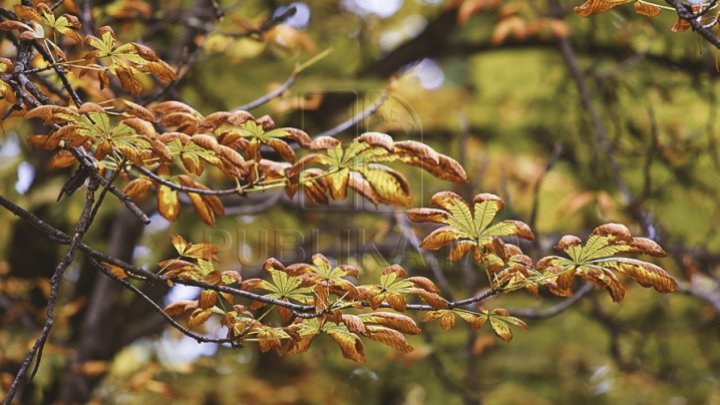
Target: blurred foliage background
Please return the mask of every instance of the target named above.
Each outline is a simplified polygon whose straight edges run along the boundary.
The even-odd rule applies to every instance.
[[[213,26],[206,18],[209,1],[97,1],[92,10],[99,25],[110,24],[124,41],[142,40],[176,66],[192,57],[191,68],[166,96],[182,99],[204,113],[235,108],[281,86],[296,65],[329,48],[329,55],[303,71],[287,93],[252,112],[270,114],[279,125],[299,127],[314,136],[364,109],[389,87],[391,96],[376,113],[341,135],[346,139],[367,130],[387,132],[397,140],[418,139],[459,160],[467,170],[469,183],[452,185],[403,167],[415,192],[414,206],[424,206],[435,191],[451,189],[467,198],[484,191],[498,194],[508,203],[503,217],[525,220],[535,229],[538,241],[522,247],[537,259],[566,232],[584,236],[602,222],[623,222],[636,234],[657,238],[671,255],[658,262],[681,282],[682,292],[667,297],[631,284],[625,302],[617,306],[601,291],[592,292],[561,313],[546,318],[542,311],[563,301],[548,295],[537,300],[521,292],[484,303],[526,312],[530,331],[517,331],[511,344],[502,343],[487,330],[474,331],[459,325],[449,332],[427,324],[424,334],[410,341],[417,350],[404,356],[369,342],[366,365],[345,361],[330,339],[317,339],[306,354],[291,358],[259,353],[255,346],[238,349],[198,344],[164,327],[162,321],[140,302],[78,260],[64,280],[62,304],[40,371],[22,402],[45,403],[64,397],[99,403],[269,403],[486,404],[615,403],[720,404],[720,286],[720,237],[717,52],[691,33],[670,32],[677,15],[667,11],[653,19],[634,14],[630,5],[585,20],[570,11],[581,2],[475,0],[219,1],[226,16]],[[400,263],[414,274],[433,278],[431,257],[418,253],[402,234],[402,211],[353,200],[324,207],[301,205],[277,192],[260,193],[228,202],[227,215],[212,229],[187,214],[171,225],[155,213],[151,225],[143,229],[113,200],[108,200],[87,239],[96,246],[149,267],[170,255],[169,235],[178,233],[192,240],[209,240],[221,246],[221,266],[252,277],[267,256],[288,262],[305,261],[315,252],[361,266],[368,280],[389,263]],[[0,382],[10,381],[44,313],[47,276],[62,252],[3,210],[0,218]],[[28,124],[18,123],[0,135],[0,193],[69,230],[82,207],[82,195],[54,202],[67,173],[47,170],[47,155],[22,141],[35,130]],[[441,250],[436,257],[456,297],[469,296],[485,286],[470,263],[449,263]],[[257,37],[235,37],[288,10],[297,9],[284,23]],[[149,292],[161,303],[194,295],[196,290],[151,288]],[[183,52],[176,44],[188,35],[192,45]],[[578,86],[588,90],[584,100]],[[416,234],[431,228],[415,227]]]

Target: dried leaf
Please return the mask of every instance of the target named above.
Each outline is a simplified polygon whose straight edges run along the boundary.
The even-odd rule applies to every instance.
[[[403,352],[409,352],[413,351],[413,347],[409,345],[404,335],[399,331],[381,326],[372,325],[367,327],[367,337],[371,339]]]
[[[381,311],[383,312],[372,312],[374,313],[360,315],[359,318],[366,324],[373,324],[385,326],[394,329],[403,333],[411,334],[415,335],[421,332],[412,318],[402,314],[391,312]]]
[[[580,6],[573,8],[574,12],[583,17],[588,17],[595,14],[599,14],[607,11],[617,6],[628,3],[633,0],[588,0]]]
[[[140,196],[152,187],[153,185],[152,181],[144,178],[138,178],[133,180],[126,184],[122,191],[125,194],[130,198],[134,200],[138,200]]]
[[[636,13],[649,17],[656,17],[661,13],[662,9],[656,5],[639,1],[634,2],[634,8]]]
[[[326,333],[337,343],[341,350],[344,357],[359,363],[364,363],[365,361],[364,347],[360,338],[356,334],[334,329],[329,329]]]

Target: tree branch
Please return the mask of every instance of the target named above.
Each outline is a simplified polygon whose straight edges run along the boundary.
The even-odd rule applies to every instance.
[[[708,42],[720,50],[720,39],[711,33],[708,27],[705,27],[699,20],[700,15],[694,13],[691,6],[688,5],[679,0],[666,0],[666,2],[676,10],[680,18],[688,22],[693,29]]]
[[[69,247],[63,259],[57,266],[50,280],[51,287],[46,312],[46,318],[44,324],[36,341],[32,347],[27,353],[3,403],[5,405],[9,405],[16,394],[18,390],[22,390],[21,385],[25,383],[24,378],[34,358],[36,358],[36,362],[30,377],[31,380],[37,371],[40,363],[44,346],[48,338],[54,322],[54,310],[58,297],[59,288],[62,277],[66,269],[73,261],[76,251],[80,248],[82,239],[91,224],[91,215],[94,204],[94,196],[96,188],[96,183],[91,181],[86,194],[86,200],[85,205],[75,229],[74,234],[69,242]]]

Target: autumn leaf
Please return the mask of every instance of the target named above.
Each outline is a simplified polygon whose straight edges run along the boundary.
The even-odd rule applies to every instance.
[[[633,0],[588,0],[580,6],[574,8],[573,11],[583,17],[588,17],[595,14],[599,14],[607,11],[617,6],[631,2]]]
[[[571,289],[574,278],[578,276],[608,291],[614,302],[621,302],[626,291],[613,272],[624,274],[644,287],[652,287],[659,292],[667,293],[677,291],[678,287],[677,282],[661,267],[641,260],[616,256],[621,253],[638,253],[661,257],[666,255],[663,249],[655,242],[647,238],[633,237],[625,225],[608,223],[595,228],[585,244],[577,236],[569,235],[562,237],[556,246],[557,250],[564,251],[568,257],[550,256],[541,259],[536,265],[537,269],[544,272],[554,282],[550,286],[550,291],[561,296],[571,295]]]
[[[157,204],[159,212],[163,217],[169,221],[174,222],[178,217],[180,210],[180,204],[177,191],[165,185],[159,185],[157,193]]]
[[[344,357],[359,363],[364,363],[365,359],[364,346],[360,338],[357,334],[348,332],[347,330],[342,330],[338,328],[334,328],[326,331],[327,334],[337,343],[341,350]]]
[[[326,191],[334,201],[347,198],[348,189],[352,189],[365,198],[375,204],[387,204],[405,206],[411,204],[411,190],[407,181],[403,175],[383,164],[388,162],[399,161],[422,168],[439,178],[458,182],[465,180],[465,173],[459,163],[444,155],[439,154],[427,145],[412,141],[394,142],[389,135],[376,132],[367,132],[358,137],[345,147],[335,138],[327,137],[317,137],[307,146],[315,152],[301,158],[285,172],[291,181],[288,187],[288,195],[293,195],[298,185],[304,186],[306,193],[311,201],[325,202],[324,195]],[[315,164],[325,166],[324,172],[317,173],[325,179],[321,182],[310,182],[301,175],[310,170],[319,170],[308,166]]]
[[[636,13],[649,17],[656,17],[661,13],[662,9],[656,5],[640,1],[636,1],[634,4],[634,9]]]
[[[437,208],[427,208],[411,209],[407,211],[408,218],[416,222],[431,222],[440,223],[446,225],[435,230],[423,239],[420,247],[430,250],[437,250],[451,243],[457,242],[449,256],[451,260],[460,260],[469,250],[474,249],[476,260],[480,260],[495,249],[492,243],[495,238],[507,236],[515,236],[533,241],[534,235],[528,226],[522,222],[513,220],[506,220],[494,223],[495,216],[505,207],[502,199],[492,194],[478,194],[473,200],[472,208],[458,195],[452,192],[447,191],[435,194],[431,199],[431,204]]]

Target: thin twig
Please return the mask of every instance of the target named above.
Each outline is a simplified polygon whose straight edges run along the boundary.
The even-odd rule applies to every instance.
[[[134,293],[144,301],[151,305],[155,311],[161,315],[169,324],[184,334],[200,343],[217,343],[222,344],[227,343],[231,343],[234,339],[224,338],[209,338],[195,333],[179,324],[175,319],[170,316],[153,300],[142,291],[130,283],[112,273],[101,263],[94,258],[90,258],[91,263],[107,276],[125,287]]]
[[[399,211],[395,211],[394,216],[396,222],[400,228],[401,234],[425,260],[428,264],[435,278],[444,294],[450,299],[452,299],[450,284],[443,271],[440,267],[437,258],[430,252],[421,248],[419,239],[411,229],[405,213]]]
[[[568,309],[593,290],[593,285],[586,282],[575,292],[573,296],[560,302],[552,307],[541,310],[523,309],[510,309],[509,312],[514,316],[529,318],[548,318],[556,315]]]
[[[354,126],[376,112],[384,103],[388,99],[390,94],[388,90],[383,90],[380,96],[373,101],[368,107],[349,119],[317,135],[317,137],[324,136],[333,137]]]
[[[293,72],[286,81],[276,89],[256,99],[238,107],[232,111],[245,110],[251,110],[258,107],[263,105],[275,98],[279,97],[286,91],[294,84],[298,77],[298,73],[294,71]]]
[[[41,360],[43,349],[48,337],[54,322],[54,310],[58,297],[59,287],[64,273],[67,268],[72,262],[76,252],[80,246],[82,238],[89,227],[91,223],[90,218],[95,199],[96,182],[91,181],[86,194],[86,200],[85,205],[75,229],[74,234],[70,240],[69,247],[63,259],[57,266],[50,280],[51,285],[46,312],[46,318],[37,340],[32,347],[27,353],[3,403],[5,405],[9,405],[21,386],[24,382],[25,376],[33,360],[36,359],[35,364],[29,378],[31,381],[37,371]]]
[[[720,39],[712,33],[698,20],[699,16],[692,12],[692,7],[687,5],[679,0],[666,0],[667,3],[673,7],[681,18],[689,23],[693,30],[697,32],[708,42],[720,50]]]
[[[216,291],[229,293],[240,297],[273,305],[281,306],[300,313],[315,313],[315,307],[311,305],[302,305],[272,298],[233,287],[221,285],[215,285],[193,280],[163,276],[135,266],[101,252],[83,243],[79,243],[78,248],[94,258],[117,266],[130,274],[142,277],[146,280],[165,284],[169,282],[177,284],[199,287]],[[65,244],[73,241],[68,235],[43,221],[33,214],[21,208],[9,200],[0,195],[0,205],[27,222],[42,233],[48,235],[53,242]],[[502,292],[501,291],[485,289],[472,297],[447,303],[448,308],[459,308],[481,302]],[[407,308],[412,310],[427,311],[436,310],[437,308],[423,304],[408,304]],[[385,303],[381,306],[388,309],[389,305]],[[369,306],[369,303],[361,303],[365,306]]]

